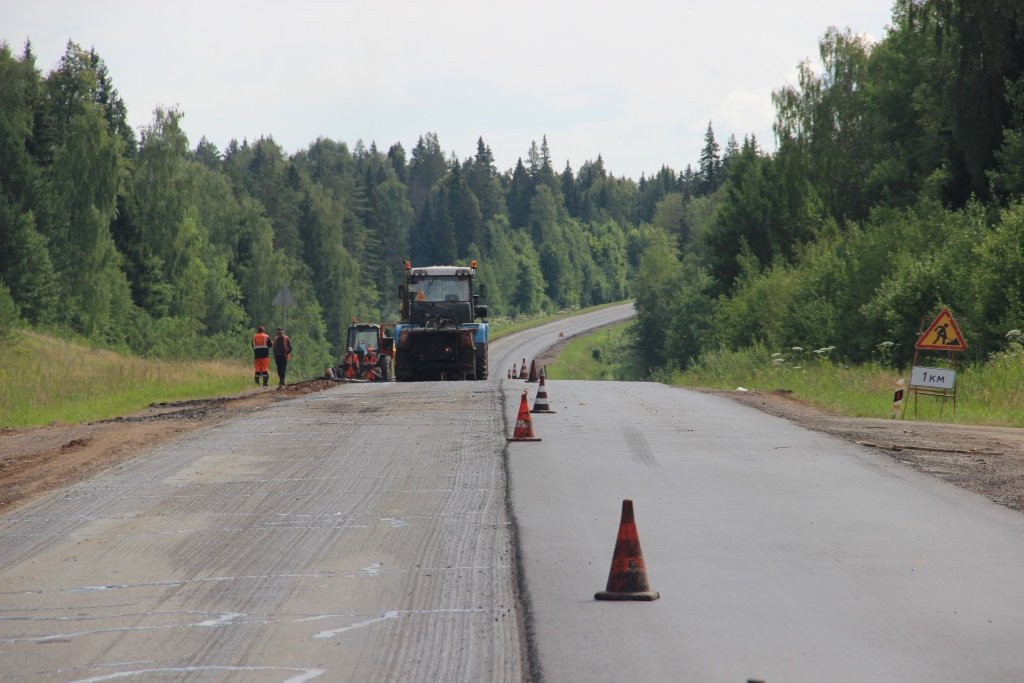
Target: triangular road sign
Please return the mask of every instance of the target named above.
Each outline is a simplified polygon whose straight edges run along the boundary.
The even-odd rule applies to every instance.
[[[297,306],[297,303],[295,299],[287,285],[285,285],[279,290],[272,303],[277,306]]]
[[[953,318],[948,308],[944,308],[923,334],[919,338],[915,344],[915,348],[919,350],[963,351],[967,350],[967,344],[957,324]]]

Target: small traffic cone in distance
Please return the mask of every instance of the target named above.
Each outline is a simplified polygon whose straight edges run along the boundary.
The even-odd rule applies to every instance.
[[[528,378],[528,372],[525,359],[524,357],[523,359],[518,378],[524,380]]]
[[[527,382],[532,383],[538,382],[538,374],[535,360],[531,360],[530,369],[528,377]]]
[[[555,413],[556,411],[551,410],[548,402],[544,375],[541,375],[539,382],[538,392],[531,413]]]
[[[532,420],[527,402],[527,392],[523,391],[514,432],[512,437],[507,437],[507,441],[539,441],[542,440],[534,435],[532,424]]]
[[[620,600],[653,601],[660,597],[659,593],[650,589],[636,528],[631,500],[623,500],[621,520],[606,589],[595,594],[595,600]]]
[[[507,373],[507,379],[511,379],[512,377],[512,373],[510,368]]]

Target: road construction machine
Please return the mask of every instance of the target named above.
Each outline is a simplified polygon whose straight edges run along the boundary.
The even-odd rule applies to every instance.
[[[480,303],[486,296],[486,289],[482,284],[474,291],[477,262],[473,260],[469,266],[444,266],[414,267],[407,260],[404,265],[404,283],[398,286],[401,305],[401,322],[395,326],[394,374],[398,381],[465,380],[483,380],[488,378],[488,358],[489,326],[486,320],[488,307]]]
[[[365,372],[367,351],[371,349],[376,358],[376,375],[379,379],[388,380],[393,379],[394,341],[394,324],[361,323],[352,317],[352,323],[348,329],[346,346],[352,349],[358,355],[361,367]]]

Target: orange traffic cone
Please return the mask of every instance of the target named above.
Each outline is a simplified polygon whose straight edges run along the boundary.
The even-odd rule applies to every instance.
[[[623,500],[621,520],[606,589],[595,594],[595,600],[630,600],[651,601],[660,598],[659,592],[650,590],[636,528],[631,500]]]
[[[531,360],[530,370],[528,377],[527,382],[534,383],[538,382],[538,374],[535,360]]]
[[[512,379],[512,373],[510,368],[507,373],[507,379]]]
[[[528,373],[525,358],[523,359],[518,378],[524,380],[528,378]]]
[[[533,413],[555,413],[556,411],[551,410],[547,400],[547,396],[544,375],[541,375],[539,382],[540,382],[537,395],[535,400],[533,409],[530,411]]]
[[[532,420],[527,402],[527,392],[523,391],[515,428],[512,437],[507,437],[507,441],[540,441],[541,439],[534,436],[532,424]]]

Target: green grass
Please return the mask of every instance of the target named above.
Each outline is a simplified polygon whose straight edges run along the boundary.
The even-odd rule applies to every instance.
[[[893,397],[895,390],[904,386],[910,374],[877,363],[848,367],[807,351],[791,350],[774,356],[762,347],[735,352],[725,351],[705,354],[692,369],[671,374],[671,383],[682,386],[734,390],[739,387],[767,392],[780,390],[792,392],[793,397],[838,414],[857,417],[891,418],[893,414]],[[1024,374],[1024,354],[1011,354],[982,365],[959,367],[957,373],[957,404],[954,416],[952,399],[924,395],[915,396],[905,389],[904,396],[905,410],[900,414],[906,419],[995,426],[1024,427],[1024,391],[1019,380]],[[938,365],[933,362],[921,362],[920,365]]]
[[[186,361],[153,361],[92,348],[30,332],[15,332],[13,339],[5,342],[6,349],[0,364],[0,427],[21,427],[59,422],[71,424],[99,420],[135,412],[153,403],[235,394],[253,386],[251,366],[243,363]]]
[[[642,370],[635,361],[636,355],[631,351],[632,337],[629,331],[632,323],[628,321],[602,328],[592,334],[583,335],[570,339],[563,348],[555,362],[547,365],[548,378],[553,379],[609,380],[629,381],[642,379]]]
[[[856,417],[892,418],[894,392],[905,385],[909,375],[879,363],[851,367],[829,360],[828,354],[796,349],[773,353],[761,346],[741,351],[723,351],[704,354],[696,365],[684,372],[656,373],[653,379],[678,386],[727,390],[742,388],[766,392],[784,391],[801,400],[837,414]],[[922,395],[915,397],[908,390],[904,391],[905,411],[901,412],[903,419],[1024,428],[1024,350],[1017,348],[983,364],[957,368],[957,404],[954,416],[952,400]],[[628,322],[570,340],[554,363],[547,365],[550,379],[642,380],[640,368],[635,363],[638,353],[630,345],[632,338]],[[920,365],[939,365],[930,360]]]

